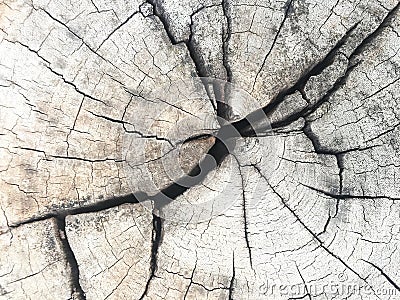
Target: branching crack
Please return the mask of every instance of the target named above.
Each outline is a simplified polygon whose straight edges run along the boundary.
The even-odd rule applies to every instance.
[[[65,216],[100,211],[127,203],[137,203],[144,199],[154,200],[153,227],[150,263],[150,274],[140,300],[147,295],[152,279],[156,277],[159,251],[162,240],[163,230],[163,219],[155,213],[162,212],[162,208],[194,186],[202,182],[210,172],[216,169],[232,151],[237,138],[257,136],[258,129],[251,127],[273,113],[281,103],[285,101],[287,96],[299,91],[304,96],[304,88],[311,77],[319,75],[333,63],[339,50],[346,43],[358,24],[356,22],[326,55],[325,57],[308,70],[291,86],[282,90],[264,107],[251,113],[241,120],[222,126],[215,135],[215,142],[206,155],[189,173],[151,197],[144,193],[130,194],[112,198],[86,206],[53,211],[41,216],[29,219],[14,225],[10,225],[10,228],[54,217],[57,222],[59,236],[71,273],[71,292],[79,299],[85,299],[85,293],[80,285],[79,278],[79,266],[68,240],[65,230]],[[303,129],[304,134],[312,141],[316,154],[330,154],[336,157],[339,170],[339,194],[333,194],[307,186],[305,186],[325,195],[339,200],[351,198],[369,199],[386,198],[396,201],[400,199],[382,196],[351,195],[343,193],[343,152],[334,152],[322,148],[315,135],[311,132],[307,117],[318,109],[323,103],[327,102],[336,91],[345,84],[351,72],[359,63],[356,59],[364,50],[390,22],[400,7],[400,2],[388,13],[379,26],[358,45],[348,58],[348,64],[345,72],[321,98],[314,103],[299,111],[291,114],[282,120],[272,123],[272,128],[277,129],[287,126],[301,118],[306,118],[306,125]],[[164,27],[168,37],[173,45],[184,44],[193,60],[197,73],[201,78],[209,75],[204,62],[193,39],[194,15],[208,6],[203,6],[191,14],[190,35],[187,40],[177,41],[170,29],[169,21],[159,3],[154,0],[146,0],[153,7],[154,15],[158,17]],[[296,220],[328,254],[338,260],[348,269],[365,283],[366,279],[362,277],[341,258],[330,250],[323,242],[299,217],[286,201],[268,181],[257,166],[252,165],[282,202],[283,207],[287,208]],[[223,0],[222,5],[227,24],[227,30],[223,40],[223,64],[226,70],[228,81],[232,81],[232,72],[228,63],[228,49],[232,27],[227,0]],[[63,75],[52,69],[49,62],[27,46],[20,43],[24,47],[33,52],[45,62],[46,68],[59,77],[65,83],[73,87],[78,93],[87,98],[106,104],[105,102],[82,91],[72,82],[65,79]],[[246,244],[249,251],[250,263],[252,267],[251,252],[247,230],[246,202],[242,176],[243,198],[243,213]],[[289,0],[284,19],[281,24],[272,45],[263,62],[262,69],[272,49],[288,15],[293,0]],[[368,262],[376,269],[399,291],[399,286],[380,268],[373,264]],[[232,299],[233,287],[235,280],[235,262],[233,257],[233,272],[229,288],[229,299]],[[123,125],[128,124],[124,121],[91,113],[97,116]],[[225,116],[224,109],[218,107],[211,101],[218,116]],[[45,11],[51,18],[65,26],[66,25],[54,18]],[[26,149],[44,153],[44,150]],[[210,91],[205,84],[205,88],[210,97]],[[329,223],[330,217],[325,226],[325,230]]]
[[[216,82],[213,85],[214,94],[216,99],[216,103],[213,102],[212,92],[206,77],[215,77],[209,71],[197,45],[194,38],[194,17],[203,10],[217,6],[216,4],[207,5],[203,5],[191,13],[189,27],[190,33],[188,38],[183,40],[177,40],[170,28],[170,21],[165,12],[161,4],[154,0],[146,0],[153,7],[154,15],[158,17],[163,26],[166,33],[172,45],[184,44],[194,64],[197,74],[201,79],[208,97],[217,116],[225,120],[229,120],[231,115],[231,107],[228,105],[226,97],[228,96],[227,85]],[[232,29],[232,22],[230,14],[230,8],[228,0],[222,0],[221,4],[224,16],[226,20],[226,29],[222,38],[222,63],[226,72],[226,81],[231,82],[232,80],[232,72],[228,60],[229,41],[230,41]],[[225,92],[221,93],[221,88]]]
[[[126,125],[134,126],[130,123],[125,121],[116,119],[106,116],[97,114],[93,112],[89,111],[87,111],[91,114],[95,116],[106,120],[114,123],[121,124],[123,128],[126,133],[130,133],[139,135],[142,138],[153,139],[153,138],[157,140],[169,142],[170,146],[174,148],[174,144],[168,139],[167,138],[159,137],[156,135],[148,135],[141,132],[137,130],[130,130],[126,128]]]
[[[365,38],[364,39],[356,48],[351,54],[349,58],[350,61],[354,59],[361,54],[372,41],[377,38],[377,37],[385,28],[389,26],[391,22],[394,18],[400,7],[400,2],[398,2],[398,3],[394,8],[390,10],[383,20],[381,22],[379,26]]]
[[[280,91],[266,106],[249,114],[245,118],[231,124],[240,132],[242,136],[255,136],[256,134],[255,130],[250,124],[257,124],[260,120],[260,118],[271,115],[278,107],[282,103],[286,100],[286,97],[293,94],[297,91],[303,91],[305,86],[311,77],[319,75],[328,67],[333,64],[336,54],[349,38],[359,23],[355,23],[329,52],[326,56],[307,71],[291,86]],[[302,117],[309,115],[329,99],[332,94],[344,84],[350,72],[355,66],[350,66],[343,76],[338,79],[330,90],[319,100],[314,104],[310,104],[298,112],[291,114],[283,120],[272,123],[271,128],[276,129],[289,125]]]
[[[354,68],[361,62],[356,60],[371,42],[388,26],[399,9],[399,2],[385,17],[378,27],[359,43],[348,58],[348,65],[344,72],[316,103],[310,103],[303,90],[311,77],[319,75],[334,63],[338,52],[347,41],[359,23],[351,27],[322,60],[301,75],[293,85],[282,90],[264,107],[251,113],[242,119],[222,126],[215,134],[215,142],[206,155],[189,173],[151,197],[142,192],[115,197],[86,206],[56,210],[9,226],[11,228],[55,217],[58,234],[70,272],[71,297],[81,300],[86,299],[85,293],[80,284],[80,274],[79,265],[67,237],[66,230],[66,216],[101,211],[127,203],[138,203],[144,199],[153,200],[154,204],[152,238],[150,256],[150,274],[140,299],[144,299],[147,295],[158,268],[158,259],[163,233],[163,218],[155,213],[161,212],[164,207],[191,188],[201,183],[210,172],[218,168],[234,147],[237,139],[243,137],[255,137],[260,129],[252,126],[271,114],[290,96],[298,91],[308,103],[307,107],[271,124],[273,130],[285,127],[302,118],[306,119],[302,131],[312,143],[315,153],[335,156],[339,172],[339,194],[330,193],[307,185],[303,186],[337,200],[335,217],[338,212],[339,201],[343,199],[373,199],[386,198],[394,201],[400,199],[386,196],[352,195],[343,193],[343,174],[344,168],[343,155],[347,152],[359,149],[354,149],[338,152],[323,148],[316,135],[312,132],[310,122],[307,118],[325,103],[345,84]],[[187,49],[199,77],[210,77],[209,72],[194,39],[194,16],[202,10],[216,5],[202,6],[190,15],[190,34],[187,40],[178,41],[171,32],[170,23],[161,5],[155,0],[147,0],[163,26],[169,39],[173,45],[184,44]],[[329,255],[337,260],[365,283],[367,279],[362,277],[339,256],[332,252],[329,248],[301,219],[263,174],[256,165],[252,165],[278,197],[283,205],[295,219]],[[223,64],[228,82],[232,82],[232,72],[228,58],[232,27],[232,22],[228,0],[222,0],[222,7],[227,26],[222,42]],[[224,86],[224,93],[214,85],[214,92],[217,102],[212,101],[211,90],[203,80],[204,87],[218,116],[229,120],[229,108],[226,101],[229,94]],[[45,63],[45,67],[82,96],[109,106],[103,100],[98,99],[79,89],[75,83],[66,79],[62,74],[52,69],[50,62],[28,46],[15,41],[36,55]],[[99,56],[97,52],[112,35],[139,12],[134,13],[111,32],[95,50],[65,24],[45,10],[41,9],[52,19],[63,26],[93,52]],[[271,46],[264,58],[263,62],[255,77],[253,88],[273,49],[288,16],[294,0],[288,0],[283,19],[278,29]],[[250,265],[253,269],[251,248],[249,242],[244,179],[239,167],[242,187],[244,235],[249,254]],[[169,142],[173,146],[170,140],[152,135],[146,135],[136,130],[130,131],[125,128],[128,122],[90,112],[93,115],[122,125],[127,133],[135,133],[144,138],[152,138]],[[228,290],[228,299],[233,299],[235,276],[235,255],[232,257],[232,274],[229,287],[224,289]],[[378,271],[396,290],[400,291],[400,287],[377,265],[364,260]],[[55,158],[72,159],[94,162],[110,160],[93,160],[66,156],[51,156]],[[20,147],[22,149],[47,154],[41,150]],[[191,284],[203,285],[193,282],[196,265],[190,279]],[[332,217],[330,214],[324,228],[325,233]],[[304,278],[296,264],[297,269],[304,284],[307,288]],[[312,297],[307,289],[307,294],[302,297]],[[232,126],[236,132],[232,132]]]
[[[274,186],[271,185],[268,180],[257,165],[252,165],[254,168],[259,174],[266,182],[273,192],[277,195],[281,202],[284,207],[288,210],[289,210],[292,215],[308,233],[312,236],[315,241],[317,241],[318,245],[323,249],[331,256],[339,261],[348,269],[359,278],[364,282],[366,283],[372,288],[366,281],[366,278],[361,277],[361,275],[359,274],[340,257],[331,251],[318,236],[318,235],[313,232],[301,219],[296,213],[288,204],[284,198],[278,193]]]
[[[303,109],[288,116],[282,120],[272,123],[271,128],[276,129],[287,126],[301,118],[307,117],[314,112],[334,94],[340,87],[344,85],[351,72],[356,68],[361,61],[354,61],[376,37],[381,33],[383,29],[389,25],[400,7],[400,3],[398,3],[386,16],[378,27],[359,43],[359,44],[348,57],[348,65],[346,70],[342,76],[338,78],[331,88],[318,100],[314,104],[310,104]],[[355,23],[329,52],[326,56],[313,67],[302,75],[292,86],[281,91],[266,106],[261,109],[267,116],[274,112],[279,105],[285,101],[286,97],[298,91],[302,93],[305,86],[311,77],[321,74],[326,68],[333,64],[335,58],[337,53],[340,49],[347,41],[352,33],[357,27],[359,23]],[[250,124],[256,124],[262,114],[258,111],[254,111],[243,119],[235,122],[233,124],[243,136],[255,136],[255,133]]]
[[[332,64],[335,56],[340,47],[345,43],[358,24],[358,22],[348,30],[344,36],[340,39],[332,50],[318,63],[298,79],[296,83],[289,88],[283,90],[266,106],[249,114],[245,118],[227,125],[222,126],[215,135],[216,139],[215,143],[209,150],[204,160],[199,163],[185,176],[170,185],[151,198],[155,203],[155,208],[159,210],[193,186],[198,184],[213,170],[222,163],[234,147],[236,138],[256,136],[256,130],[250,125],[264,118],[274,111],[280,103],[284,101],[286,96],[303,89],[310,77],[318,75],[325,69]],[[272,125],[274,129],[287,125],[300,118],[309,115],[314,111],[334,93],[345,81],[351,70],[358,64],[356,63],[348,67],[344,75],[338,79],[331,89],[314,105],[307,107],[305,111],[291,115],[286,119]],[[122,204],[126,201],[132,203],[132,197],[136,203],[137,201],[136,197],[131,194],[123,196],[109,199],[96,205],[87,206],[96,211],[98,207],[108,208]],[[181,42],[175,40],[169,30],[169,26],[168,22],[160,11],[154,0],[148,0],[151,5],[153,5],[156,14],[166,28],[167,33],[170,37],[173,44],[177,44]],[[41,220],[60,214],[58,213],[50,213],[43,216],[25,221],[19,224],[30,223],[37,220]],[[63,215],[71,213],[75,214],[82,210],[86,211],[86,207],[61,211]],[[400,5],[399,4],[392,10],[384,20],[385,25],[390,21],[394,13]],[[353,53],[360,52],[365,46],[359,47]],[[371,41],[376,35],[376,33],[369,36],[368,41]],[[382,25],[374,32],[380,32]],[[360,45],[366,45],[365,39]],[[94,97],[82,93],[88,98]],[[69,84],[75,86],[72,82],[66,82]],[[61,74],[55,73],[59,76],[63,78]],[[117,121],[123,124],[123,121]]]

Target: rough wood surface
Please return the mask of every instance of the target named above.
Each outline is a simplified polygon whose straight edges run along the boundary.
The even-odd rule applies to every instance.
[[[399,249],[400,221],[400,3],[396,0],[325,0],[249,1],[227,0],[68,1],[2,0],[0,8],[0,299],[400,299]]]

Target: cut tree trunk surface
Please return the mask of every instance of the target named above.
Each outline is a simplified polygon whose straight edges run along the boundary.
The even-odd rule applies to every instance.
[[[400,138],[400,2],[396,0],[326,0],[248,1],[226,0],[69,1],[3,0],[0,7],[0,299],[374,299],[400,299]]]

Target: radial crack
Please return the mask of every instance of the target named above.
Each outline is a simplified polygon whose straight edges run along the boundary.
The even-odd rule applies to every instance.
[[[313,232],[301,219],[296,213],[287,203],[285,199],[276,191],[275,187],[270,184],[268,180],[261,171],[259,167],[255,165],[252,165],[253,167],[266,182],[271,189],[274,193],[276,195],[277,195],[281,202],[284,207],[288,210],[289,210],[292,215],[308,233],[312,236],[314,240],[318,242],[319,246],[324,250],[331,256],[339,261],[348,269],[359,278],[364,282],[368,284],[371,288],[374,291],[370,285],[366,282],[366,278],[361,277],[361,275],[359,274],[340,257],[334,253],[330,250],[328,248],[318,236],[318,235]]]
[[[153,213],[153,223],[152,244],[151,248],[150,269],[150,275],[147,282],[145,286],[145,290],[144,291],[140,298],[140,300],[141,300],[147,295],[152,279],[156,276],[155,274],[157,270],[158,265],[157,264],[158,254],[159,248],[161,244],[162,238],[162,224],[163,220],[158,216]]]
[[[390,25],[390,23],[393,19],[400,8],[400,2],[398,2],[398,4],[392,9],[389,12],[381,22],[379,26],[365,38],[363,40],[356,48],[351,54],[349,57],[349,61],[354,59],[365,50],[366,47],[381,33],[386,27]]]
[[[271,45],[268,51],[263,60],[262,64],[257,73],[253,82],[252,91],[253,93],[255,85],[260,74],[265,65],[268,58],[274,47],[282,29],[287,19],[294,0],[289,0],[288,3],[285,4],[286,7],[283,18],[281,22],[275,35]]]
[[[233,300],[233,296],[235,280],[235,256],[233,252],[232,261],[232,276],[230,281],[228,297],[228,300]]]
[[[250,265],[253,270],[252,253],[249,240],[248,229],[247,210],[246,198],[245,193],[245,185],[242,172],[241,173],[240,165],[239,167],[239,171],[241,179],[242,193],[242,200],[243,200],[242,204],[243,210],[242,208],[243,214],[243,218],[244,234],[247,250],[248,248],[249,259]]]
[[[400,201],[400,197],[391,197],[383,195],[375,195],[377,196],[369,195],[361,195],[343,194],[345,193],[340,194],[336,194],[332,193],[307,185],[300,183],[301,185],[317,192],[325,195],[332,198],[337,199],[368,199],[372,200],[377,199],[388,199],[394,201]]]
[[[62,219],[70,215],[75,215],[87,213],[92,213],[101,211],[109,209],[123,204],[132,203],[139,203],[139,201],[136,197],[140,194],[144,194],[143,192],[141,193],[139,192],[135,194],[130,194],[111,198],[88,205],[71,208],[63,209],[58,210],[47,213],[40,216],[31,218],[15,224],[12,224],[8,227],[12,228],[16,228],[23,225],[45,220],[52,218]],[[147,196],[140,196],[144,198]]]
[[[384,272],[382,268],[379,267],[373,263],[363,259],[361,260],[369,264],[373,267],[380,272],[380,274],[384,276],[387,281],[397,290],[400,291],[400,287]]]
[[[158,17],[163,26],[166,33],[172,45],[184,44],[192,61],[193,61],[197,74],[200,78],[214,110],[219,117],[225,120],[229,120],[231,113],[231,107],[227,104],[228,100],[224,98],[230,93],[226,92],[228,88],[226,84],[214,83],[213,85],[214,93],[217,103],[214,103],[211,90],[208,81],[206,77],[214,76],[212,75],[207,68],[203,57],[194,39],[194,16],[203,10],[217,6],[216,4],[207,5],[203,5],[190,14],[190,18],[189,31],[190,29],[189,38],[182,40],[177,40],[170,28],[170,21],[166,15],[164,9],[160,3],[154,0],[146,0],[153,7],[154,15]],[[231,37],[232,27],[232,22],[230,14],[230,8],[228,0],[222,0],[221,4],[227,27],[222,37],[222,63],[226,72],[226,78],[219,78],[221,79],[225,79],[230,83],[232,80],[232,72],[228,60],[228,54],[229,42]],[[221,88],[225,92],[221,93]]]
[[[230,67],[228,58],[229,44],[231,38],[232,28],[232,18],[230,12],[230,7],[228,1],[229,0],[222,0],[222,5],[223,13],[225,17],[226,21],[226,29],[222,36],[222,40],[223,44],[222,47],[223,61],[223,65],[226,71],[227,79],[228,82],[232,82],[232,72],[231,67]]]
[[[70,280],[71,296],[73,299],[84,300],[86,299],[85,293],[82,288],[80,284],[79,277],[80,272],[79,271],[79,267],[78,263],[69,243],[65,228],[66,224],[65,217],[57,217],[56,222],[58,230],[58,235],[61,242],[64,253],[68,264],[70,269]]]
[[[293,85],[280,91],[266,106],[249,114],[244,118],[231,124],[244,136],[255,136],[255,130],[250,124],[257,124],[260,120],[260,119],[270,115],[276,110],[279,105],[285,101],[287,96],[293,94],[297,91],[302,91],[311,77],[316,76],[320,74],[333,63],[337,53],[340,49],[347,41],[352,33],[359,24],[355,23],[328,53],[325,57],[302,75],[298,79]],[[308,106],[299,112],[291,114],[283,120],[275,122],[271,124],[274,129],[288,125],[307,114],[309,114],[315,110],[324,102],[341,86],[347,78],[348,74],[353,67],[349,67],[345,75],[338,79],[334,85],[326,94],[323,98],[314,105]]]

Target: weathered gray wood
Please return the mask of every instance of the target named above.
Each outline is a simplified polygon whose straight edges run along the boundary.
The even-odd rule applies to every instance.
[[[399,114],[400,100],[400,4],[397,0],[373,1],[334,0],[242,1],[231,0],[211,1],[47,1],[4,0],[0,8],[0,299],[398,299],[400,294],[399,262],[400,172]],[[185,174],[200,175],[194,179],[188,178]]]

